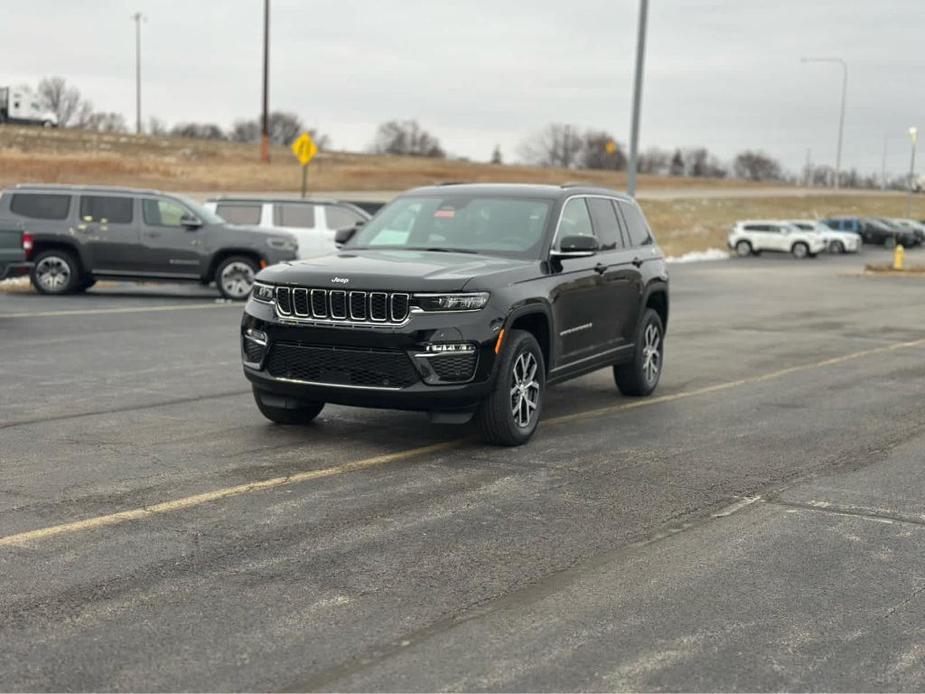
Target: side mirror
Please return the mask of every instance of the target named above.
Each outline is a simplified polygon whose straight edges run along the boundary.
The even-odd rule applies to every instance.
[[[188,213],[181,216],[180,220],[180,224],[189,230],[195,230],[199,228],[203,225],[202,221],[197,217]]]
[[[350,240],[364,223],[365,222],[358,222],[354,226],[347,228],[336,230],[335,235],[335,247],[340,248]]]
[[[561,239],[558,250],[553,250],[552,256],[556,258],[566,258],[587,257],[595,255],[599,248],[598,243],[595,237],[577,235],[575,236],[567,236]]]

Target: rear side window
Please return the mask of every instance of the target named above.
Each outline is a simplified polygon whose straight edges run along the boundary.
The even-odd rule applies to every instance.
[[[315,228],[315,212],[314,205],[310,204],[292,203],[284,203],[274,205],[274,226],[302,228]]]
[[[36,219],[61,220],[68,218],[71,195],[55,194],[12,194],[10,210],[17,215]]]
[[[637,206],[629,203],[620,202],[619,204],[625,220],[631,246],[639,246],[653,243],[652,242],[651,232],[641,212]]]
[[[216,214],[231,224],[252,225],[256,225],[260,223],[262,207],[260,204],[253,205],[231,204],[218,204],[216,208]]]
[[[82,196],[80,202],[80,216],[84,221],[88,216],[93,221],[103,221],[117,224],[132,223],[133,213],[133,199],[124,197],[90,196]]]
[[[602,198],[589,198],[588,202],[595,230],[599,240],[601,250],[612,250],[623,247],[623,242],[617,214],[612,202],[608,199]]]
[[[363,218],[358,213],[343,207],[332,205],[325,207],[327,217],[326,221],[328,229],[342,229],[352,227]]]

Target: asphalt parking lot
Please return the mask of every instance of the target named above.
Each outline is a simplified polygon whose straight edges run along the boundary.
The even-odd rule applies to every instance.
[[[311,427],[275,428],[257,414],[239,364],[237,336],[241,306],[217,302],[209,290],[179,286],[105,286],[79,298],[0,293],[0,481],[0,689],[5,690],[731,690],[922,690],[925,672],[925,280],[860,276],[862,264],[889,256],[867,250],[862,257],[767,257],[673,266],[666,367],[657,396],[641,401],[619,396],[607,371],[551,389],[539,433],[519,450],[483,447],[467,427],[431,426],[424,415],[329,407]]]

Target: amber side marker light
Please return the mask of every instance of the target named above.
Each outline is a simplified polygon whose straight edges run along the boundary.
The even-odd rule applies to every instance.
[[[499,334],[495,346],[494,351],[496,355],[500,353],[502,346],[505,333],[505,329],[502,329]]]

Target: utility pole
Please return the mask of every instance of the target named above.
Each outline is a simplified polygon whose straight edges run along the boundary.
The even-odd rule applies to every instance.
[[[908,131],[911,141],[911,153],[909,179],[909,188],[907,206],[907,217],[912,217],[912,199],[915,187],[915,159],[917,139],[917,127],[910,127]]]
[[[135,29],[136,37],[136,91],[136,134],[140,135],[142,131],[141,108],[141,59],[140,55],[141,47],[141,23],[145,18],[141,12],[136,12],[132,17],[136,25]]]
[[[835,172],[834,188],[838,190],[840,186],[840,177],[844,126],[848,70],[846,61],[840,58],[834,57],[830,57],[810,58],[805,57],[801,58],[801,63],[823,62],[839,64],[843,68],[843,73],[840,114],[839,120]]]
[[[812,148],[808,148],[806,154],[806,163],[805,167],[806,177],[806,181],[805,185],[808,187],[812,187],[813,183],[812,155]]]
[[[263,61],[263,84],[262,107],[262,134],[261,157],[262,161],[270,163],[269,116],[268,110],[269,92],[268,74],[269,66],[269,32],[270,4],[269,0],[264,0],[264,28]]]
[[[887,185],[886,174],[887,151],[888,141],[888,135],[885,135],[884,138],[882,159],[881,182],[881,190],[886,190]]]
[[[631,197],[635,197],[636,189],[636,181],[638,164],[639,132],[645,52],[646,32],[648,0],[640,0],[640,5],[638,23],[636,60],[633,94],[633,109],[632,113],[627,192]]]

